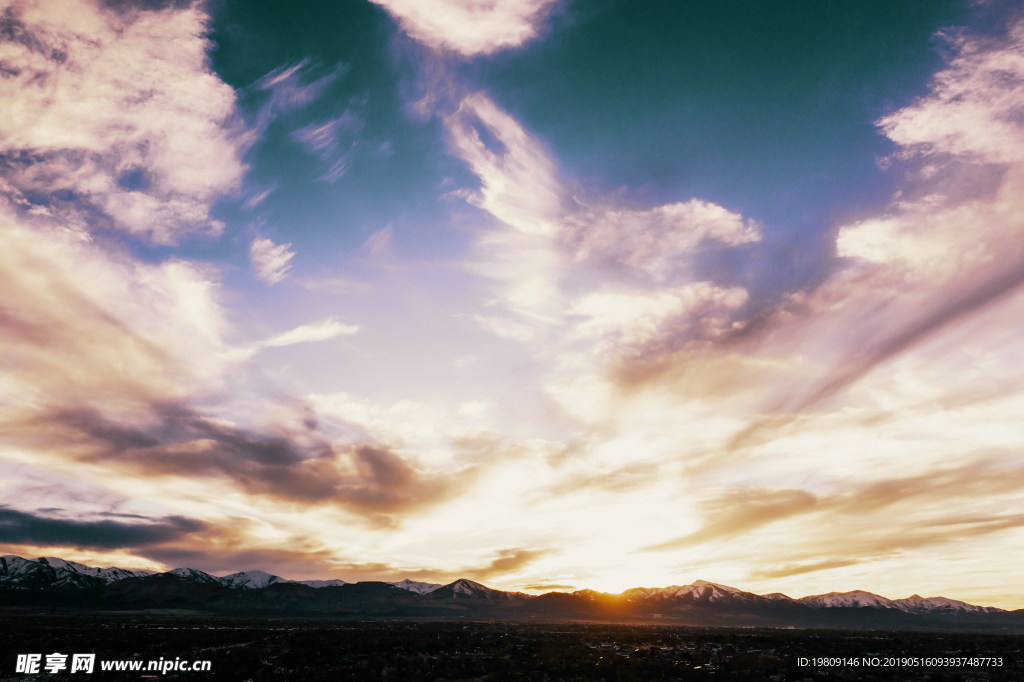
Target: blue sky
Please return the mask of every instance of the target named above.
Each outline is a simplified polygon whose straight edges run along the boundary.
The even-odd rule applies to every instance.
[[[1013,567],[1020,564],[1020,342],[1020,185],[1024,174],[1022,17],[1010,2],[575,2],[571,0],[388,0],[309,3],[110,3],[76,0],[60,13],[46,3],[11,0],[4,13],[0,93],[12,115],[0,127],[4,302],[0,330],[8,354],[0,368],[0,465],[7,518],[0,540],[6,552],[153,569],[185,565],[218,572],[259,568],[295,578],[478,580],[509,589],[619,589],[709,579],[764,593],[869,589],[894,598],[917,592],[1019,607]]]

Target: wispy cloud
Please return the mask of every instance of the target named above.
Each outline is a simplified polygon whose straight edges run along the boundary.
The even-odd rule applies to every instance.
[[[131,410],[130,397],[177,398],[216,383],[226,363],[226,315],[220,304],[217,273],[208,267],[177,260],[156,264],[138,263],[120,252],[104,250],[100,244],[75,231],[52,226],[44,218],[27,221],[0,204],[0,228],[6,247],[0,257],[0,271],[5,282],[4,324],[0,329],[8,357],[14,364],[6,367],[1,392],[14,400],[8,404],[45,409],[47,405],[100,399],[112,410]]]
[[[513,572],[520,571],[540,557],[550,554],[554,551],[550,549],[511,548],[500,551],[497,557],[490,561],[488,565],[482,568],[470,570],[469,575],[479,580],[487,580],[491,578]]]
[[[292,132],[292,138],[313,154],[317,156],[327,165],[327,169],[320,178],[323,181],[330,183],[339,179],[348,167],[353,151],[358,143],[355,135],[363,126],[363,120],[349,109],[341,115],[327,121],[315,122]]]
[[[348,71],[346,65],[339,65],[314,78],[313,74],[318,67],[309,60],[305,59],[295,63],[281,66],[271,71],[256,82],[255,88],[270,95],[259,110],[256,123],[256,132],[262,134],[273,120],[282,115],[308,107],[324,95],[325,91]]]
[[[652,550],[663,550],[680,548],[712,541],[725,541],[774,521],[810,510],[818,501],[814,495],[802,490],[741,489],[705,503],[705,515],[712,520],[705,526],[694,533],[648,548]]]
[[[260,347],[279,347],[302,343],[318,342],[341,336],[348,336],[357,333],[359,329],[358,325],[346,324],[332,317],[321,321],[300,326],[286,332],[279,334],[259,343]]]
[[[266,283],[271,285],[279,283],[288,277],[292,268],[291,262],[296,254],[291,248],[292,243],[276,244],[267,237],[256,237],[250,244],[250,259],[257,277]]]

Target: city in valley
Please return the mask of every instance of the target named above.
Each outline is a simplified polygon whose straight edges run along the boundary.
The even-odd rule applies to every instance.
[[[162,679],[267,680],[389,680],[398,682],[485,681],[647,682],[657,680],[755,680],[759,682],[799,682],[815,680],[864,680],[1008,682],[1024,678],[1024,635],[759,628],[716,628],[643,624],[502,622],[469,620],[288,620],[199,618],[182,614],[99,614],[93,615],[7,614],[0,624],[0,680],[69,680],[90,678],[77,674],[29,676],[14,674],[18,653],[95,653],[97,661],[95,673],[105,680],[138,680],[141,674],[100,669],[106,663],[127,664],[158,659],[209,662],[201,673],[175,671],[153,676]]]

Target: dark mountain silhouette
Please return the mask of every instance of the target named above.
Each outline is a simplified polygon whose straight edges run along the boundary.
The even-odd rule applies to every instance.
[[[471,618],[562,621],[654,622],[723,626],[828,627],[905,630],[936,629],[1024,632],[1024,610],[1010,611],[973,605],[941,597],[925,598],[916,595],[895,601],[867,592],[830,593],[795,599],[779,594],[760,595],[701,580],[688,585],[659,588],[634,588],[617,595],[582,589],[573,593],[552,592],[537,596],[499,590],[464,578],[442,586],[410,581],[394,582],[292,581],[260,571],[249,571],[218,577],[196,569],[180,568],[157,574],[113,568],[98,569],[54,558],[30,560],[8,556],[0,558],[0,607],[111,610],[178,609],[241,616],[394,617]]]

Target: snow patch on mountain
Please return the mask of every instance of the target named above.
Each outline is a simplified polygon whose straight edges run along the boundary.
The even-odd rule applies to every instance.
[[[68,561],[55,557],[41,557],[35,561],[49,566],[57,571],[62,571],[98,578],[107,584],[131,577],[140,577],[153,574],[153,571],[145,570],[131,570],[115,567],[101,568],[88,566],[75,562]]]
[[[420,595],[428,594],[443,586],[441,584],[437,584],[415,581],[404,579],[405,580],[389,583],[394,586]]]
[[[433,590],[429,594],[435,597],[469,598],[493,601],[507,601],[526,596],[520,593],[512,593],[493,589],[468,579],[459,579],[447,585],[441,586]]]
[[[1005,610],[994,607],[987,607],[974,605],[964,602],[943,597],[935,597],[925,598],[915,594],[907,598],[892,600],[896,607],[904,611],[915,613],[943,612],[988,613],[1001,612]]]
[[[682,586],[676,585],[659,588],[633,588],[622,593],[623,598],[632,601],[644,601],[687,600],[707,602],[716,602],[726,600],[744,600],[757,599],[757,595],[731,587],[703,580],[698,580],[691,584]]]
[[[220,579],[214,576],[200,570],[186,567],[182,567],[173,569],[162,574],[163,575],[172,575],[190,582],[216,584],[222,584]]]
[[[893,600],[865,591],[833,592],[794,599],[782,593],[760,595],[704,580],[697,580],[691,584],[654,588],[635,587],[615,596],[586,589],[573,592],[574,596],[591,601],[602,599],[620,599],[636,603],[683,602],[720,603],[735,602],[794,602],[813,608],[860,608],[893,609],[914,614],[981,614],[1005,612],[1002,608],[980,606],[944,597],[922,597],[916,594],[906,598]],[[151,571],[92,567],[55,557],[42,557],[32,560],[13,555],[0,556],[0,589],[72,589],[95,588],[129,578],[139,578],[155,574]],[[221,585],[233,589],[261,589],[277,583],[296,583],[316,588],[347,585],[346,581],[338,579],[293,581],[259,570],[244,571],[218,577],[197,569],[182,567],[159,575],[169,575],[194,583]],[[430,595],[439,598],[468,598],[499,602],[531,599],[530,595],[493,589],[472,580],[461,579],[447,585],[441,585],[404,579],[386,584],[421,596]]]
[[[852,608],[860,608],[864,607],[894,609],[899,607],[892,600],[873,593],[859,590],[845,592],[834,592],[818,595],[807,596],[797,600],[807,605],[817,608],[833,608],[837,607]]]
[[[115,582],[124,578],[148,575],[153,572],[143,570],[133,571],[114,567],[106,568],[96,568],[54,557],[42,557],[30,560],[14,555],[6,555],[0,558],[0,585],[12,587],[51,588],[83,588],[94,587]]]
[[[763,598],[775,601],[788,601],[795,602],[796,600],[782,593],[774,592],[776,593],[771,593],[762,595]]]
[[[220,583],[230,588],[253,589],[261,589],[276,583],[286,582],[290,582],[278,576],[270,574],[260,570],[252,570],[233,573],[219,578]]]

